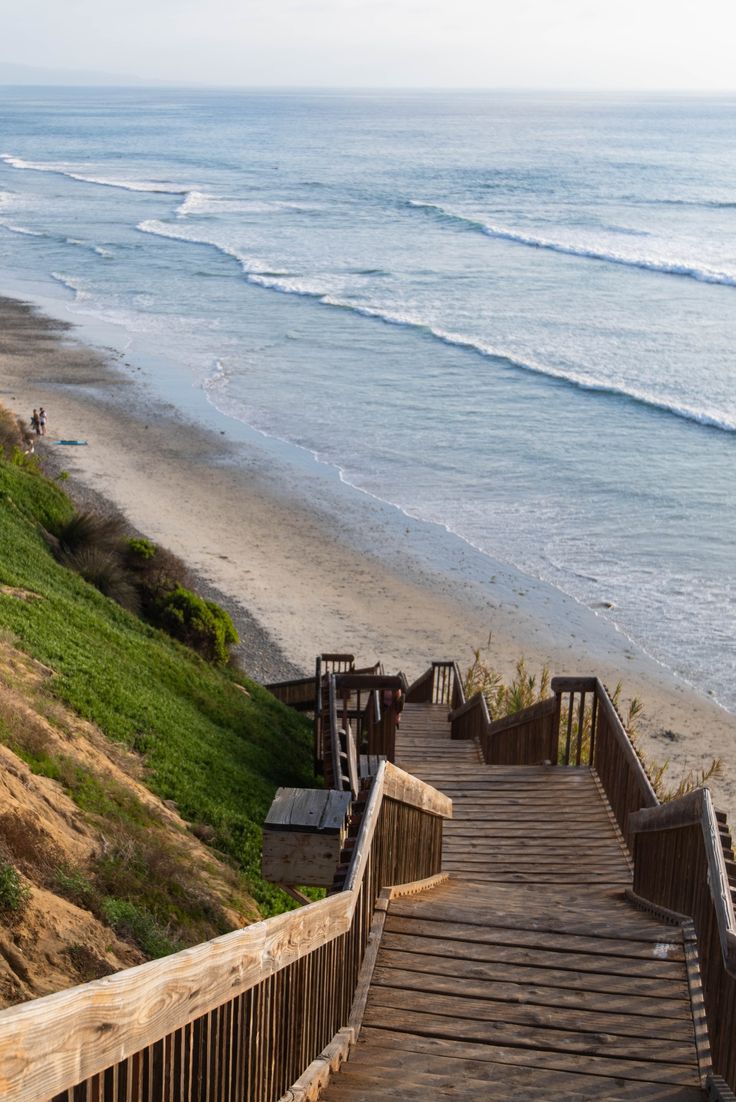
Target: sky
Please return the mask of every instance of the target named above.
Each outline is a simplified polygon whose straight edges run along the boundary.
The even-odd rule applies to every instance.
[[[682,89],[721,91],[736,90],[736,0],[22,0],[0,0],[0,78],[3,63],[66,70],[120,73],[151,81],[254,86]]]

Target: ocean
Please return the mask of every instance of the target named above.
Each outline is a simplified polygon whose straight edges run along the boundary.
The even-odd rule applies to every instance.
[[[304,450],[339,471],[344,482],[456,535],[493,560],[509,563],[588,606],[675,673],[736,712],[736,124],[736,98],[456,92],[249,92],[193,90],[4,88],[0,92],[0,288],[58,301],[81,326],[113,325],[129,358],[145,354],[166,365],[161,386],[175,404],[196,388],[226,424],[238,421]]]

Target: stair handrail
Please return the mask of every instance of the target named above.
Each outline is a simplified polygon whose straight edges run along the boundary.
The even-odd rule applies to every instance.
[[[406,699],[407,703],[424,703],[447,704],[450,709],[460,707],[465,701],[465,695],[463,681],[457,661],[452,660],[434,660],[426,671],[417,677],[406,689]]]
[[[491,726],[491,719],[487,701],[483,693],[478,691],[470,698],[449,712],[448,718],[451,729],[451,738],[461,740],[478,740],[481,745]]]
[[[675,800],[630,815],[629,829],[634,839],[634,894],[638,899],[691,918],[696,932],[705,1009],[714,1073],[724,1079],[732,1089],[736,1087],[736,916],[718,814],[714,808],[710,790],[702,786]],[[680,876],[672,876],[673,869],[680,871]]]
[[[431,665],[425,672],[420,675],[412,682],[408,686],[405,694],[407,703],[431,703],[433,694],[434,678],[434,669]]]
[[[348,1020],[377,897],[384,886],[431,877],[440,873],[442,822],[453,813],[450,799],[389,763],[382,761],[371,786],[343,889],[323,899],[155,961],[0,1011],[0,1080],[3,1102],[41,1102],[86,1088],[85,1097],[109,1097],[116,1102],[163,1096],[163,1083],[177,1083],[177,1102],[192,1102],[205,1094],[224,1073],[240,1075],[239,1096],[267,1102],[280,1097]],[[294,991],[304,992],[298,1013],[294,1013]]]

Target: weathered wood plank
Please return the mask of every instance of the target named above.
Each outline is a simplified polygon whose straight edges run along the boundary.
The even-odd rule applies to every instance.
[[[392,962],[377,965],[373,978],[374,986],[395,987],[408,991],[417,990],[455,995],[460,991],[464,996],[499,1001],[507,1011],[514,1013],[516,1007],[540,1006],[585,1011],[591,1019],[597,1012],[626,1015],[633,1029],[637,1029],[639,1023],[657,1023],[657,1029],[678,1021],[683,1036],[692,1034],[692,1013],[689,999],[638,994],[630,990],[615,992],[601,992],[585,989],[545,985],[541,980],[537,983],[504,981],[475,975],[458,975],[455,968],[448,972],[442,959],[436,961],[436,971],[431,971],[433,958],[429,958],[422,969],[401,968]]]
[[[389,762],[384,762],[383,790],[386,796],[418,808],[423,811],[444,818],[451,818],[453,813],[452,801],[444,794]]]
[[[578,970],[487,959],[479,955],[468,956],[412,952],[398,949],[390,950],[384,945],[381,950],[388,955],[381,957],[381,963],[388,967],[398,967],[410,970],[443,971],[448,975],[483,979],[493,983],[504,982],[551,986],[567,989],[617,994],[631,992],[632,986],[629,978],[620,976],[617,972],[583,972]],[[635,990],[637,994],[670,999],[689,999],[689,994],[684,974],[674,978],[637,976]]]
[[[668,959],[646,959],[589,955],[549,948],[539,949],[495,943],[485,943],[476,938],[471,941],[396,933],[385,929],[382,943],[385,949],[394,949],[404,952],[419,952],[435,956],[462,957],[472,956],[476,960],[511,963],[521,966],[530,965],[540,968],[565,968],[582,973],[596,973],[615,974],[620,976],[653,977],[664,979],[677,979],[683,976],[682,964]]]
[[[366,1024],[359,1043],[431,1055],[447,1053],[466,1059],[484,1060],[489,1062],[528,1065],[531,1061],[538,1068],[562,1071],[578,1071],[629,1080],[694,1086],[697,1073],[694,1066],[635,1060],[627,1060],[624,1056],[606,1057],[586,1054],[558,1052],[541,1049],[527,1049],[445,1037],[437,1034],[423,1035]]]
[[[433,901],[430,909],[412,900],[397,900],[391,908],[392,919],[398,917],[410,918],[419,917],[426,923],[461,922],[468,927],[486,927],[491,923],[498,930],[528,931],[532,937],[537,933],[554,935],[567,934],[593,938],[614,938],[638,943],[642,942],[653,943],[675,940],[682,941],[677,927],[638,922],[635,915],[602,913],[594,911],[583,914],[575,908],[561,909],[559,913],[529,914],[528,910],[520,909],[493,910],[490,914],[485,908],[464,908],[456,904]]]
[[[306,833],[299,831],[272,831],[265,834],[262,857],[262,870],[264,878],[276,884],[331,887],[340,857],[341,845],[340,836],[334,833]]]
[[[420,1033],[504,1045],[511,1044],[535,1049],[541,1048],[585,1055],[618,1055],[626,1058],[695,1066],[692,1037],[651,1035],[632,1031],[625,1016],[599,1015],[592,1022],[589,1015],[577,1011],[565,1012],[516,1010],[512,1017],[498,1013],[498,1006],[483,1001],[414,991],[406,992],[392,988],[381,988],[371,992],[364,1019],[365,1025],[380,1024],[382,1028],[395,1028]]]
[[[491,944],[570,952],[595,957],[618,956],[635,959],[685,961],[680,930],[673,928],[667,941],[651,942],[629,941],[608,936],[593,937],[562,932],[552,933],[541,931],[495,926],[495,915],[488,915],[489,925],[483,925],[432,920],[431,914],[422,918],[401,918],[393,909],[385,927],[385,933],[401,933],[415,937],[438,937],[482,944]]]
[[[699,1089],[637,1082],[628,1084],[616,1079],[540,1071],[531,1068],[511,1069],[525,1071],[534,1078],[528,1081],[508,1080],[509,1065],[487,1064],[489,1079],[473,1079],[459,1069],[468,1062],[456,1059],[449,1061],[455,1069],[451,1074],[453,1085],[450,1095],[447,1080],[408,1068],[405,1061],[403,1068],[367,1070],[358,1073],[349,1069],[344,1072],[344,1083],[338,1078],[323,1097],[328,1102],[425,1102],[429,1099],[443,1098],[447,1094],[458,1102],[509,1102],[511,1098],[542,1099],[546,1102],[609,1102],[613,1099],[617,1102],[704,1102],[704,1095]],[[551,1074],[559,1077],[561,1084],[558,1090],[548,1086]]]

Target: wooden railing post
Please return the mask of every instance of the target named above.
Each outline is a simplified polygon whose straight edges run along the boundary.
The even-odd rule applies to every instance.
[[[323,768],[324,748],[322,742],[322,715],[323,701],[322,678],[322,666],[321,657],[317,655],[315,666],[315,702],[314,725],[314,752],[315,772],[320,773]]]

